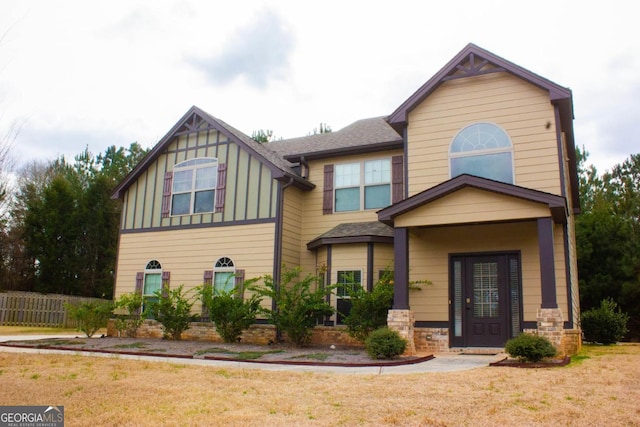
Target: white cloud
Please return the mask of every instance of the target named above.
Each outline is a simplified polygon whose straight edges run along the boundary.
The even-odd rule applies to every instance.
[[[58,153],[73,157],[89,142],[91,151],[100,152],[112,143],[137,141],[149,147],[162,137],[191,105],[197,105],[248,134],[257,129],[272,129],[278,137],[304,136],[322,121],[337,129],[359,118],[389,114],[470,41],[574,91],[576,143],[592,152],[591,160],[602,170],[638,151],[637,98],[640,82],[640,39],[636,34],[635,15],[627,3],[606,7],[596,1],[562,2],[543,0],[531,4],[509,1],[414,2],[342,1],[305,2],[258,0],[229,3],[189,0],[87,2],[83,0],[5,0],[0,18],[0,34],[9,33],[0,44],[0,109],[5,123],[18,119],[26,122],[16,141],[21,156]]]

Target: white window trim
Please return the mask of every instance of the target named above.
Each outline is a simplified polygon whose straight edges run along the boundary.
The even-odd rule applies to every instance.
[[[338,286],[339,284],[338,279],[340,275],[340,273],[347,272],[360,272],[360,288],[364,288],[363,284],[364,280],[364,270],[361,268],[341,268],[337,270],[336,271],[335,282]],[[336,299],[350,299],[350,295],[343,296],[339,296],[338,294],[338,290],[336,287],[336,294],[335,292]]]
[[[170,210],[170,216],[175,217],[198,214],[207,214],[215,212],[215,200],[217,188],[218,171],[219,163],[218,159],[213,157],[195,157],[197,158],[187,159],[173,166],[173,178],[171,183]],[[212,187],[202,188],[196,190],[197,169],[207,168],[210,167],[216,167],[215,176],[216,181]],[[195,204],[195,196],[196,192],[209,191],[213,190],[213,197],[214,203],[211,211],[203,212],[194,212]],[[187,191],[180,191],[174,192],[173,188],[176,172],[186,171],[191,170],[193,171],[191,179],[192,180],[191,189]],[[189,193],[190,195],[189,213],[173,214],[173,205],[174,195],[183,194]],[[186,166],[180,166],[186,163],[194,161],[195,160],[211,160],[211,162]]]
[[[391,205],[392,189],[392,178],[393,168],[391,156],[364,160],[338,163],[335,164],[334,174],[333,197],[333,209],[334,213],[343,213],[363,211],[375,211],[383,209],[379,207],[375,208],[365,208],[365,188],[374,186],[385,185],[389,185],[389,193],[390,195],[389,206]],[[380,160],[389,161],[389,181],[372,184],[365,184],[365,163],[372,161],[382,161]],[[358,188],[359,190],[359,208],[356,210],[337,210],[336,195],[336,190]],[[337,166],[357,164],[359,165],[359,185],[338,186],[336,182],[337,180]]]
[[[151,298],[156,298],[156,295],[153,293],[145,293],[146,283],[147,276],[152,274],[155,275],[159,275],[161,284],[161,290],[162,288],[162,273],[163,271],[162,267],[162,263],[156,259],[152,259],[147,262],[145,266],[142,284],[142,307],[144,310],[146,303],[146,299]],[[161,268],[147,268],[153,262],[157,263]]]

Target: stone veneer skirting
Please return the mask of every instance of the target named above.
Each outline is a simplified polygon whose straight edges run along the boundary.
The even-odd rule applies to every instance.
[[[464,350],[449,347],[449,328],[435,328],[413,327],[413,353],[432,353],[455,352]],[[363,347],[363,344],[349,336],[345,326],[315,326],[311,340],[311,345],[318,346]],[[183,333],[182,339],[198,341],[223,342],[215,330],[213,323],[209,322],[193,322],[187,331]],[[275,329],[272,325],[262,324],[255,324],[243,333],[241,342],[252,344],[267,345],[275,340]],[[577,354],[581,347],[582,341],[581,331],[577,329],[563,330],[562,335],[557,347],[561,355],[572,355]],[[146,320],[138,330],[136,337],[141,338],[162,338],[163,334],[161,324],[152,320]],[[118,333],[115,327],[115,323],[113,319],[108,322],[107,335],[117,337]],[[528,329],[523,332],[535,334],[540,332],[536,329]]]

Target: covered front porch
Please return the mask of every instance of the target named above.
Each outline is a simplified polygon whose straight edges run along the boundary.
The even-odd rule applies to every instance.
[[[394,227],[394,261],[395,289],[394,306],[389,315],[389,324],[397,329],[420,350],[441,351],[477,347],[503,347],[506,341],[524,331],[533,331],[548,336],[560,350],[563,346],[564,329],[573,329],[570,278],[566,232],[567,216],[564,198],[554,195],[468,175],[462,175],[407,199],[379,212],[379,220]],[[413,291],[408,284],[417,278],[430,280],[433,284]]]

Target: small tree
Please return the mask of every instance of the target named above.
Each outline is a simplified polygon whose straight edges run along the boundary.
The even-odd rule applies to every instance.
[[[64,304],[70,318],[78,321],[78,329],[85,333],[87,337],[92,337],[98,329],[106,326],[107,322],[111,315],[113,304],[109,301],[94,301],[90,302],[85,302],[78,304]]]
[[[621,339],[628,331],[626,326],[630,316],[617,309],[617,304],[611,299],[605,299],[600,302],[600,307],[586,311],[581,315],[581,324],[585,340],[591,342],[595,342],[607,345],[614,344]]]
[[[149,305],[149,312],[156,320],[162,324],[165,338],[177,340],[181,339],[182,332],[189,329],[190,323],[196,320],[198,316],[191,314],[191,309],[194,303],[193,298],[189,298],[184,292],[184,286],[180,285],[178,288],[169,290],[164,292],[162,290],[156,291],[154,295],[159,299],[152,301]]]
[[[202,303],[208,309],[212,321],[214,322],[216,330],[225,342],[230,343],[239,341],[243,331],[251,326],[255,321],[260,306],[261,298],[257,295],[252,295],[249,299],[244,300],[237,287],[233,290],[229,291],[216,292],[212,286],[201,286],[198,289]],[[245,282],[245,286],[250,283]]]
[[[264,277],[264,285],[251,287],[258,295],[269,298],[275,301],[276,309],[259,308],[261,312],[265,314],[269,322],[285,333],[292,340],[295,345],[300,347],[308,344],[314,327],[319,317],[332,315],[335,311],[325,299],[333,287],[322,287],[318,276],[308,275],[304,278],[300,279],[301,268],[283,270],[281,283],[276,283],[270,275]]]
[[[139,293],[128,293],[120,296],[115,303],[115,308],[123,311],[126,313],[114,313],[115,317],[115,328],[120,332],[120,337],[123,333],[129,337],[135,337],[138,329],[145,319],[145,314],[141,313],[142,297]]]
[[[365,342],[370,333],[387,325],[388,310],[392,307],[393,303],[394,293],[392,280],[393,274],[387,269],[383,275],[374,286],[371,292],[366,291],[360,287],[349,292],[349,294],[352,306],[349,314],[345,317],[344,322],[348,329],[349,335],[361,342]]]

